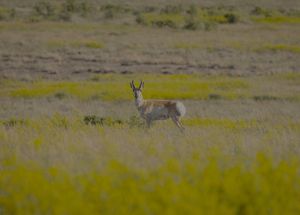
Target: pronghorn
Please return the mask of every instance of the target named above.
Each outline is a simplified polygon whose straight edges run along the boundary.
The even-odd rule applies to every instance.
[[[180,121],[180,117],[184,116],[186,111],[185,107],[182,103],[178,101],[162,100],[144,100],[142,94],[142,90],[144,86],[144,82],[142,80],[138,88],[135,87],[134,83],[133,79],[130,84],[131,88],[132,88],[135,99],[135,104],[141,116],[141,117],[145,119],[148,127],[149,128],[152,122],[152,121],[159,120],[164,120],[170,118],[173,120],[173,121],[182,132],[184,129]]]

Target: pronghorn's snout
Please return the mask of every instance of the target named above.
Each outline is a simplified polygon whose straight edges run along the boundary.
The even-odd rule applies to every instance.
[[[134,97],[137,99],[141,94],[141,90],[137,89],[136,89],[134,91],[133,89]]]

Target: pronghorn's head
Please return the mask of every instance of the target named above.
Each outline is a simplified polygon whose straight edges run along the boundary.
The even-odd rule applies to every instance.
[[[142,81],[140,81],[140,84],[138,88],[135,87],[133,79],[130,83],[130,85],[133,91],[134,96],[136,99],[141,97],[142,95],[142,90],[144,86],[144,82]]]

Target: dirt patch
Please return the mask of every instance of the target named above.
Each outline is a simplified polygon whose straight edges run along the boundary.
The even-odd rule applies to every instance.
[[[148,61],[144,62],[134,61],[125,61],[120,62],[116,61],[111,62],[107,60],[76,57],[65,57],[63,56],[59,59],[53,57],[25,55],[1,55],[1,61],[0,70],[3,75],[21,78],[25,76],[49,78],[52,79],[69,78],[67,79],[77,78],[81,79],[94,74],[107,74],[111,73],[130,74],[139,72],[148,73],[173,74],[180,73],[191,74],[196,73],[221,74],[219,73],[230,74],[241,74],[245,75],[249,74],[266,73],[274,71],[274,67],[272,63],[269,64],[269,69],[258,65],[250,65],[247,67],[240,67],[236,64],[222,64],[216,63],[198,64],[190,64],[169,62],[161,63]],[[286,67],[282,66],[275,69],[284,71],[293,71],[300,68],[297,66],[288,66]]]

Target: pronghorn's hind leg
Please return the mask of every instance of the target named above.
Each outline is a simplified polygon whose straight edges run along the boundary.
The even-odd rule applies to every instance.
[[[173,119],[172,120],[180,130],[182,133],[184,130],[184,128],[182,124],[179,119],[180,118],[175,116],[171,118]]]

